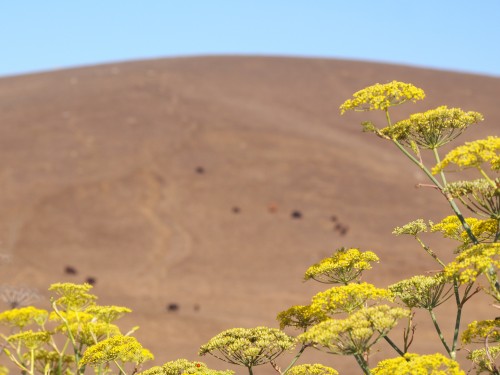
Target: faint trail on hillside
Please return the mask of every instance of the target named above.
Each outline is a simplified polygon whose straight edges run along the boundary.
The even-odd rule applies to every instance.
[[[176,206],[175,195],[176,185],[166,183],[160,168],[154,156],[149,149],[144,149],[145,164],[149,167],[144,172],[142,178],[144,182],[144,197],[137,208],[150,225],[156,235],[149,253],[144,268],[163,266],[167,271],[163,276],[167,275],[168,270],[181,263],[192,254],[192,239],[190,234],[173,218],[161,211],[170,210],[174,212],[180,208]],[[187,126],[182,124],[185,128],[184,136],[169,148],[168,160],[173,160],[177,154],[191,143],[195,133],[199,130],[199,126],[191,121]],[[182,122],[188,122],[185,117]]]

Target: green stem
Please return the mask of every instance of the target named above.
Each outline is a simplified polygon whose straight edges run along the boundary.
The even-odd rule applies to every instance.
[[[114,362],[119,369],[120,371],[120,375],[122,374],[126,374],[125,370],[122,368],[118,362],[119,361],[114,360]]]
[[[416,239],[425,251],[434,259],[444,268],[446,266],[437,256],[433,251],[433,250],[428,247],[418,236],[415,236]]]
[[[433,152],[437,163],[438,164],[441,162],[437,149],[438,148],[433,148]],[[442,179],[443,185],[444,186],[448,185],[447,184],[447,183],[443,169],[442,171],[441,169],[440,174]]]
[[[309,345],[302,345],[302,346],[300,350],[294,358],[289,365],[282,373],[282,375],[285,375],[289,369],[293,366],[302,354],[304,351],[308,346]]]
[[[456,347],[458,340],[459,331],[461,322],[461,318],[463,305],[463,301],[465,301],[467,296],[467,290],[464,295],[464,298],[461,302],[460,298],[458,284],[457,280],[455,278],[453,287],[457,303],[457,309],[454,333],[452,346],[450,354],[451,358],[454,359],[456,358]]]
[[[398,346],[387,336],[383,336],[386,341],[400,356],[404,356],[404,352],[400,350]]]
[[[449,355],[453,359],[450,348],[449,347],[445,340],[440,328],[433,310],[428,310],[431,316],[431,318],[434,324],[435,328],[442,343],[445,348],[445,349]]]
[[[477,168],[481,174],[494,189],[498,188],[497,187],[497,184],[491,179],[481,167],[481,166],[478,165]]]
[[[249,375],[253,375],[252,367],[250,367],[252,366],[248,367],[249,373]]]
[[[367,375],[371,375],[371,372],[366,361],[364,359],[362,355],[358,354],[354,354],[354,356],[358,364],[363,371],[364,374]]]

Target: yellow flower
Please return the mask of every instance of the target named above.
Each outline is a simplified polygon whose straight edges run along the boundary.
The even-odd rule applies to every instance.
[[[295,366],[285,373],[288,375],[336,375],[340,374],[334,369],[320,364],[304,364],[302,365]]]
[[[49,332],[44,331],[36,332],[30,331],[25,331],[12,335],[7,338],[7,341],[11,343],[19,343],[24,346],[29,350],[34,350],[39,348],[49,341],[51,336]]]
[[[406,307],[411,308],[422,308],[431,310],[438,306],[451,297],[451,286],[446,289],[446,283],[441,275],[433,276],[424,276],[418,275],[409,279],[401,281],[392,285],[388,288],[393,294],[393,295],[401,300]]]
[[[92,304],[93,304],[97,297],[87,292],[93,287],[89,284],[85,284],[61,283],[57,283],[50,286],[49,290],[54,292],[60,297],[53,301],[58,306],[63,307],[67,311],[71,310],[80,311]]]
[[[431,225],[431,232],[441,232],[445,238],[453,239],[462,243],[463,245],[458,248],[459,251],[469,248],[472,244],[470,237],[464,229],[460,220],[456,215],[452,215],[445,218],[438,223]],[[481,242],[493,242],[498,228],[498,221],[494,219],[481,220],[476,218],[471,217],[463,219],[468,225],[476,239]]]
[[[488,351],[486,351],[486,348],[474,350],[466,357],[470,360],[475,364],[476,372],[478,374],[485,372],[493,374],[496,368],[495,362],[500,355],[500,346],[488,346]]]
[[[131,313],[131,309],[125,307],[113,306],[101,306],[93,305],[95,306],[90,306],[85,309],[85,313],[89,314],[98,319],[98,321],[106,323],[111,323],[116,320],[120,318],[127,313]]]
[[[117,335],[99,342],[94,345],[89,347],[84,353],[79,365],[81,366],[89,364],[89,365],[96,366],[117,360],[123,362],[132,362],[137,364],[154,358],[150,352],[142,347],[142,346],[134,337],[128,336]]]
[[[473,246],[459,254],[454,261],[447,265],[444,270],[444,276],[450,280],[457,278],[462,283],[467,283],[474,282],[480,274],[485,274],[488,278],[488,273],[492,267],[495,270],[500,267],[500,261],[499,257],[500,253],[500,243],[491,243],[487,244],[481,244]]]
[[[0,375],[8,375],[9,373],[9,372],[8,368],[2,365],[0,365]]]
[[[393,81],[386,84],[376,84],[363,89],[353,94],[353,98],[346,101],[340,106],[340,109],[342,114],[349,110],[359,111],[380,110],[386,111],[389,107],[401,104],[410,100],[414,102],[422,99],[426,96],[423,90],[412,85],[404,82]]]
[[[312,309],[308,304],[308,306],[298,305],[299,306],[294,306],[278,314],[277,319],[280,323],[280,328],[282,329],[286,327],[294,327],[299,328],[305,330],[309,327],[314,325],[327,318],[325,314],[320,311]]]
[[[411,222],[402,226],[403,227],[396,227],[393,231],[392,233],[396,235],[409,234],[407,235],[417,236],[419,233],[428,231],[427,230],[427,226],[423,220],[422,219],[418,219],[416,220]]]
[[[487,338],[489,342],[496,342],[500,341],[500,320],[492,320],[474,321],[468,325],[467,329],[463,332],[461,338],[462,342],[466,344],[475,343],[484,343]]]
[[[377,367],[371,370],[374,375],[442,375],[466,375],[464,371],[460,369],[459,364],[455,361],[448,358],[438,353],[430,355],[420,355],[407,353],[404,357],[400,357],[384,360],[378,363]]]
[[[400,121],[393,125],[380,130],[381,133],[389,138],[403,142],[411,146],[412,142],[421,147],[427,149],[435,149],[453,140],[458,136],[469,126],[483,120],[483,116],[479,113],[475,112],[465,112],[458,108],[447,108],[447,106],[440,106],[438,108],[421,113],[412,114],[409,119]]]
[[[0,314],[0,323],[5,324],[23,329],[26,326],[30,324],[36,324],[40,326],[44,324],[48,317],[48,313],[46,310],[40,309],[31,306],[27,306],[29,307],[18,308],[5,311]]]
[[[351,313],[364,305],[369,300],[391,299],[392,295],[388,290],[376,288],[373,284],[365,283],[357,284],[353,283],[344,286],[334,287],[315,295],[312,300],[311,307],[313,311],[323,312],[327,314],[336,314],[344,312]]]
[[[460,146],[449,152],[442,161],[435,166],[432,170],[434,174],[438,173],[444,169],[450,164],[456,164],[460,169],[473,168],[478,168],[484,163],[489,163],[492,170],[500,170],[500,137],[491,136],[484,139],[465,143],[465,145]]]
[[[237,328],[226,330],[213,337],[207,344],[200,346],[199,355],[211,354],[217,358],[232,364],[240,365],[249,368],[267,363],[273,360],[285,351],[290,350],[295,346],[295,339],[290,337],[280,330],[266,327],[247,328]]]
[[[224,371],[220,371],[214,370],[208,368],[205,363],[196,361],[192,362],[185,359],[180,359],[168,362],[161,366],[156,366],[152,368],[142,372],[137,375],[176,375],[183,374],[214,375],[231,375],[235,373],[229,370]]]
[[[337,283],[346,284],[359,278],[364,270],[371,269],[371,263],[380,261],[376,254],[370,251],[362,252],[356,248],[340,248],[330,257],[324,259],[308,268],[305,274],[305,280],[313,279],[322,283],[333,284]]]
[[[458,181],[450,183],[444,188],[443,192],[454,198],[460,198],[471,211],[484,215],[493,219],[500,220],[500,178],[496,178],[492,183],[485,179],[480,179],[469,181]],[[465,197],[469,203],[464,202]]]
[[[400,318],[409,317],[409,311],[401,308],[394,308],[384,305],[361,309],[350,315],[345,319],[330,319],[320,323],[298,337],[298,340],[306,344],[323,347],[328,353],[346,355],[363,355],[395,326]]]

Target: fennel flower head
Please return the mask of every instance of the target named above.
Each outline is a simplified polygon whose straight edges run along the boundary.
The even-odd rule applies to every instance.
[[[24,346],[29,350],[33,350],[37,349],[41,347],[45,344],[48,343],[51,337],[50,333],[46,331],[42,331],[34,332],[31,330],[25,331],[12,335],[7,338],[7,341],[16,345],[18,344]]]
[[[479,122],[483,120],[483,116],[479,113],[475,112],[465,112],[458,108],[449,108],[446,105],[421,113],[412,114],[409,119],[400,121],[391,126],[380,129],[381,134],[409,145],[413,142],[420,147],[427,149],[436,149],[453,140],[457,137],[471,125]]]
[[[462,333],[461,339],[464,344],[477,343],[481,343],[483,344],[487,341],[492,342],[496,342],[500,341],[500,320],[496,319],[492,320],[474,321],[468,325],[467,329]]]
[[[360,284],[352,283],[347,285],[337,287],[333,287],[325,291],[317,293],[312,299],[311,308],[315,311],[321,311],[326,314],[351,313],[364,305],[370,300],[392,300],[392,295],[389,290],[377,288],[373,285],[368,283],[362,283]]]
[[[381,305],[367,308],[363,308],[350,315],[345,319],[329,319],[316,325],[306,332],[298,336],[298,340],[308,345],[312,345],[319,349],[323,348],[327,352],[332,354],[349,355],[362,355],[366,352],[393,328],[401,318],[409,316],[409,310],[401,308],[395,308],[385,305]]]
[[[328,317],[323,312],[317,309],[313,309],[310,305],[296,305],[278,314],[277,319],[280,324],[280,328],[282,329],[286,327],[294,327],[305,330],[310,327],[326,319]]]
[[[3,324],[22,329],[26,326],[31,324],[35,324],[41,326],[45,323],[49,315],[48,311],[42,309],[38,309],[32,306],[27,307],[19,308],[3,311],[0,315],[0,324]]]
[[[113,361],[128,362],[139,364],[154,358],[152,354],[148,350],[143,348],[141,344],[135,338],[130,336],[117,335],[101,341],[94,345],[87,348],[80,362],[80,366],[86,365],[97,366]]]
[[[392,375],[396,374],[401,375],[456,375],[466,375],[464,371],[460,369],[459,364],[455,361],[446,357],[439,353],[428,355],[421,355],[408,353],[401,357],[384,360],[378,363],[377,367],[370,371],[375,375]]]
[[[328,284],[346,284],[354,280],[358,280],[364,270],[368,270],[372,268],[371,263],[380,261],[376,254],[370,251],[362,252],[356,248],[340,248],[334,252],[332,256],[324,259],[308,268],[304,277],[305,280],[313,279],[320,282]]]
[[[461,169],[474,168],[480,168],[483,163],[488,163],[493,171],[500,171],[500,137],[490,136],[485,139],[467,142],[463,145],[456,148],[448,153],[443,160],[432,169],[432,173],[436,174],[442,171],[450,164],[454,164]]]
[[[389,107],[398,105],[410,101],[414,102],[425,98],[425,94],[423,90],[411,84],[397,81],[393,81],[385,84],[376,84],[365,88],[353,94],[353,98],[346,101],[340,106],[340,109],[342,114],[349,110],[360,111],[381,110],[386,111]]]
[[[137,375],[186,375],[190,374],[207,375],[233,375],[235,372],[228,370],[224,371],[220,371],[209,369],[205,363],[197,361],[189,361],[185,359],[177,359],[177,360],[168,362],[161,366],[156,366],[150,369],[143,371]]]
[[[340,374],[334,369],[320,364],[304,364],[302,365],[295,366],[289,369],[286,373],[288,375],[336,375]]]
[[[443,275],[429,276],[418,275],[409,279],[401,281],[392,285],[388,288],[396,298],[398,298],[407,308],[422,308],[431,310],[443,303],[450,297],[451,285],[446,290],[446,283],[442,276]]]
[[[488,243],[475,245],[459,254],[454,260],[446,266],[443,273],[446,278],[450,280],[456,279],[463,284],[473,282],[482,274],[488,275],[488,273],[492,267],[496,269],[500,268],[500,243]]]
[[[92,289],[92,285],[86,283],[84,284],[62,283],[56,283],[49,286],[49,291],[53,291],[59,298],[53,300],[54,305],[62,307],[66,311],[74,310],[75,311],[81,311],[90,305],[94,304],[94,303],[97,298],[95,295],[89,293],[90,289]]]
[[[500,356],[500,346],[496,345],[492,347],[491,345],[486,348],[478,349],[474,350],[468,354],[467,359],[471,360],[474,364],[476,369],[476,374],[487,373],[494,374],[496,369],[497,369],[495,363]]]
[[[203,355],[210,354],[217,358],[229,363],[244,366],[248,368],[270,362],[280,355],[285,351],[293,349],[296,343],[295,339],[287,335],[283,332],[277,329],[265,327],[258,327],[254,328],[235,328],[224,331],[213,337],[207,344],[200,346],[199,355]]]
[[[493,184],[489,181],[485,179],[479,179],[468,181],[460,181],[450,182],[443,190],[444,194],[449,194],[452,198],[457,198],[468,201],[467,207],[474,212],[480,215],[488,217],[493,219],[500,220],[500,178],[495,178]]]

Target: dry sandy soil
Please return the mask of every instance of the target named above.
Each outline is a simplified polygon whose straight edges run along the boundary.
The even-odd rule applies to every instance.
[[[482,112],[487,120],[461,137],[462,141],[498,134],[500,119],[500,78],[487,77],[380,64],[333,60],[250,57],[201,57],[122,63],[0,79],[0,224],[1,252],[10,255],[10,261],[1,267],[1,284],[35,286],[42,296],[39,306],[47,306],[47,287],[56,281],[83,282],[90,277],[96,279],[95,290],[100,303],[130,306],[134,312],[120,323],[124,330],[138,324],[141,328],[135,336],[156,355],[155,365],[181,357],[196,360],[198,347],[220,331],[234,327],[277,326],[276,314],[294,304],[308,304],[312,295],[326,286],[302,281],[305,269],[343,245],[375,251],[382,260],[365,278],[381,287],[407,277],[437,268],[413,241],[391,235],[392,228],[420,217],[437,221],[450,212],[445,201],[435,190],[414,188],[426,178],[390,144],[360,130],[359,122],[368,119],[383,120],[376,113],[339,114],[338,106],[356,91],[375,82],[408,81],[426,90],[426,100],[402,106],[393,112],[394,120],[444,104]],[[303,361],[320,361],[348,374],[359,373],[352,358],[335,357],[312,350]],[[442,350],[422,313],[415,350],[424,353]],[[454,243],[431,236],[429,241],[443,258],[451,259]],[[477,302],[467,309],[469,316],[492,317],[489,301]],[[233,368],[239,375],[246,372],[210,358],[201,359],[217,369]],[[449,336],[452,320],[443,306],[440,313]],[[391,354],[382,343],[372,362]],[[258,374],[274,374],[270,366],[257,369]],[[168,304],[177,304],[178,311],[168,311]],[[73,267],[77,274],[67,274],[65,267]],[[300,212],[301,218],[292,218],[293,211]]]

